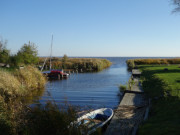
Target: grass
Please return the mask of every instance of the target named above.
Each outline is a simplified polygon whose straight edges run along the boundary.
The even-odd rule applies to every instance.
[[[4,97],[5,99],[14,98],[21,96],[24,96],[29,94],[33,91],[37,91],[42,88],[43,88],[46,82],[45,78],[43,76],[39,70],[31,66],[27,66],[23,69],[21,69],[17,70],[17,69],[13,71],[3,70],[5,69],[0,69],[0,96]]]
[[[112,64],[111,62],[105,59],[91,58],[67,58],[67,60],[65,61],[61,58],[53,57],[52,60],[52,67],[55,69],[66,69],[81,70],[82,68],[83,72],[96,71],[100,71],[108,67]],[[43,63],[45,59],[46,58],[40,58],[40,62],[39,60],[40,65],[43,65]],[[47,60],[46,66],[49,68],[49,60]]]
[[[178,65],[138,65],[139,69],[143,71],[142,74],[142,82],[144,91],[145,91],[152,100],[149,119],[139,128],[138,134],[141,135],[145,135],[143,134],[150,135],[179,135],[180,133],[180,114],[179,116],[180,110],[180,79],[180,69]]]
[[[131,59],[126,61],[128,68],[129,69],[131,70],[132,69],[139,65],[153,65],[151,64],[159,65],[163,65],[176,64],[180,64],[180,58],[165,58],[161,59],[153,58],[155,59],[150,58],[148,59]]]
[[[19,126],[22,122],[25,109],[23,109],[27,107],[25,103],[23,102],[25,97],[27,97],[31,96],[34,92],[37,93],[43,88],[46,82],[45,78],[43,76],[40,71],[39,71],[35,68],[31,66],[27,66],[23,69],[13,69],[15,70],[0,69],[0,133],[2,133],[5,135],[14,135],[18,134],[17,130]]]
[[[23,69],[5,70],[1,69],[0,72],[0,134],[7,135],[65,135],[82,135],[82,129],[85,135],[87,131],[87,127],[83,126],[80,127],[76,125],[70,126],[70,123],[77,119],[78,115],[79,108],[71,106],[67,103],[61,106],[57,106],[54,102],[48,102],[44,105],[39,105],[31,107],[28,106],[27,101],[32,100],[31,98],[29,99],[28,97],[32,97],[32,94],[40,92],[42,95],[41,90],[44,86],[46,82],[45,78],[42,75],[40,71],[35,68],[31,66],[27,66]],[[99,130],[93,134],[101,134],[101,130]]]
[[[125,91],[127,86],[125,85],[120,85],[119,87],[119,91],[122,92],[124,92]]]

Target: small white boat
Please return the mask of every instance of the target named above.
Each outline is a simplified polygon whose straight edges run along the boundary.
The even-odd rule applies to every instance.
[[[87,134],[90,134],[94,132],[95,130],[96,132],[96,129],[101,127],[105,125],[108,121],[110,121],[114,113],[112,109],[108,108],[100,108],[102,109],[98,109],[88,113],[78,118],[76,122],[75,122],[78,126],[82,125],[86,127],[87,127],[88,131]]]

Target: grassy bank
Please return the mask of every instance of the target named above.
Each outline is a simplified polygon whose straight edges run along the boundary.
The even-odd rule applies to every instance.
[[[180,69],[178,65],[147,65],[141,65],[137,66],[143,71],[142,74],[142,83],[144,91],[145,91],[152,100],[149,118],[139,129],[138,134],[141,135],[161,135],[159,134],[166,135],[179,135],[180,133],[180,106]]]
[[[69,105],[68,102],[64,103],[62,106],[58,106],[52,101],[42,105],[38,104],[31,107],[29,107],[29,101],[27,104],[27,100],[32,100],[32,98],[29,99],[29,97],[37,96],[37,94],[33,95],[35,93],[41,92],[41,90],[44,86],[46,82],[45,78],[42,75],[40,71],[35,68],[31,66],[27,66],[23,69],[7,70],[1,69],[0,72],[0,134],[7,135],[81,135],[82,129],[84,134],[88,131],[86,127],[82,126],[72,125],[70,127],[70,123],[76,120],[78,116],[79,108]],[[94,134],[100,134],[99,130]]]
[[[39,71],[35,68],[31,66],[27,66],[23,69],[16,69],[12,70],[0,69],[0,133],[2,133],[6,135],[13,134],[18,134],[17,131],[20,124],[21,126],[22,120],[23,120],[22,115],[25,111],[26,105],[23,101],[23,97],[27,97],[32,96],[33,93],[37,93],[42,89],[44,88],[46,81],[45,79]]]
[[[83,72],[96,71],[100,71],[108,67],[112,64],[111,62],[105,59],[91,58],[65,58],[67,59],[54,57],[52,59],[52,67],[55,69],[64,69],[81,70],[82,68]],[[42,65],[43,65],[43,63],[45,59],[46,58],[40,58],[39,64]],[[48,59],[45,67],[49,68],[49,62],[50,60]]]
[[[126,61],[127,64],[129,69],[131,69],[135,67],[135,66],[142,65],[153,65],[151,64],[159,65],[163,65],[167,64],[165,65],[170,64],[180,64],[180,58],[170,58],[166,59],[168,58],[164,58],[162,59],[131,59]]]
[[[39,89],[44,88],[46,81],[44,77],[42,76],[41,72],[37,71],[39,70],[31,66],[26,66],[25,68],[21,69],[17,69],[13,71],[9,71],[2,69],[0,69],[0,96],[1,96],[5,99],[10,100],[8,99],[15,98],[21,96],[25,96],[29,94],[34,91],[38,91]]]

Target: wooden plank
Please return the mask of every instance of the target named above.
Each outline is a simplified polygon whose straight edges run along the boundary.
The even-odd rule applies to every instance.
[[[132,75],[141,75],[141,71],[137,69],[132,69]]]
[[[129,90],[125,91],[125,93],[116,111],[105,133],[105,135],[129,135],[133,134],[135,135],[139,125],[144,119],[144,117],[148,103],[148,102],[143,93],[143,91],[139,82],[139,79],[135,78],[134,79],[134,83],[131,88],[131,90]],[[139,73],[134,71],[134,72],[139,74]]]

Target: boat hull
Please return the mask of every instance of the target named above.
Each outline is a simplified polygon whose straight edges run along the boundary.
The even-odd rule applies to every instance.
[[[98,109],[88,113],[82,116],[77,119],[76,124],[77,122],[79,126],[81,125],[85,125],[88,129],[88,134],[90,134],[96,131],[97,128],[101,128],[102,127],[110,121],[114,113],[112,109],[108,108],[100,108],[102,109]]]

